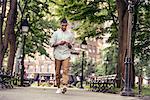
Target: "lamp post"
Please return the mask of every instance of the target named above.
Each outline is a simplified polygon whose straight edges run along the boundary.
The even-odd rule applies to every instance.
[[[140,66],[140,74],[138,78],[138,96],[141,97],[142,95],[142,75],[143,69],[142,71],[142,66]]]
[[[22,38],[23,36],[22,41],[22,48],[21,61],[21,86],[23,86],[24,78],[24,65],[25,51],[25,43],[26,35],[29,29],[29,25],[27,19],[23,19],[22,24],[21,22],[21,26]]]
[[[84,88],[83,85],[83,81],[84,77],[83,73],[84,69],[83,70],[85,59],[85,50],[87,47],[87,43],[85,39],[84,39],[82,43],[81,42],[82,55],[82,60],[81,73],[81,77],[80,82],[81,80],[81,84],[80,88],[83,89]]]

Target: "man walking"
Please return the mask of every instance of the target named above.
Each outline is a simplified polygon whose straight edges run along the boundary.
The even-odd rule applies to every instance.
[[[56,81],[57,86],[58,88],[56,92],[57,93],[62,93],[64,94],[67,90],[68,81],[69,77],[68,75],[69,69],[69,62],[71,53],[70,50],[71,50],[74,39],[74,37],[73,33],[72,33],[67,30],[67,26],[68,24],[66,19],[62,19],[60,23],[61,25],[61,29],[58,30],[54,32],[50,40],[50,45],[54,48],[54,52],[52,53],[54,53],[55,63]],[[60,87],[60,82],[61,74],[60,76],[61,72],[60,74],[61,66],[63,70],[62,76],[63,82],[63,86],[62,91]]]

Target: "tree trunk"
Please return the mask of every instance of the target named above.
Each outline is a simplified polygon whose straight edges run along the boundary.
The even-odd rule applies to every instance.
[[[1,70],[3,59],[2,55],[3,49],[2,34],[2,14],[0,14],[0,70]]]
[[[116,0],[118,14],[119,22],[119,36],[118,40],[119,44],[119,53],[117,71],[119,81],[118,82],[117,87],[120,87],[121,85],[122,79],[123,77],[121,76],[124,76],[124,72],[125,68],[124,64],[124,60],[127,47],[127,40],[128,24],[128,14],[127,7],[126,3],[122,0]]]
[[[7,70],[12,73],[13,69],[14,61],[16,50],[16,40],[15,31],[14,31],[17,15],[16,17],[17,7],[17,0],[11,0],[10,5],[10,10],[8,18],[8,23],[10,28],[9,31],[8,44],[9,42],[9,55],[7,67]]]
[[[125,63],[124,63],[126,55],[127,55],[129,48],[130,50],[129,46],[128,41],[129,43],[128,34],[129,36],[128,31],[128,27],[132,27],[130,26],[128,26],[129,15],[128,10],[128,5],[123,1],[125,0],[116,0],[118,14],[119,22],[119,40],[118,38],[119,46],[119,53],[118,64],[117,73],[120,78],[118,79],[120,79],[117,86],[119,87],[122,86],[123,84],[121,85],[120,82],[121,84],[124,80],[125,76]],[[134,83],[134,66],[132,66],[133,64],[133,56],[132,58],[133,54],[132,56],[133,52],[132,52],[133,50],[133,46],[131,46],[131,54],[127,56],[131,57],[131,64],[132,62],[130,69],[130,77],[131,75],[130,80],[133,85]],[[132,45],[133,43],[135,41],[132,41]]]
[[[7,47],[4,47],[3,40],[3,24],[5,16],[6,10],[6,8],[7,0],[3,0],[3,5],[1,5],[1,4],[0,2],[0,6],[2,6],[2,12],[0,15],[0,70],[3,65],[4,52],[4,48],[5,48]]]

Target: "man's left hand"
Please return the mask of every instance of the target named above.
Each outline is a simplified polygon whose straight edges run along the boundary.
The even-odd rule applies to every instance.
[[[73,48],[72,47],[72,45],[68,42],[66,43],[69,49]]]

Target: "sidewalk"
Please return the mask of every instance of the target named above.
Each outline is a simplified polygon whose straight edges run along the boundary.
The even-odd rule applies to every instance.
[[[18,88],[19,87],[12,89],[0,90],[0,100],[137,100],[137,98],[131,97],[124,97],[117,94],[108,94],[92,92],[85,90],[70,88],[68,90],[66,94],[57,94],[55,93],[56,89],[57,88],[47,88],[37,87],[39,88],[33,87],[24,87]]]

